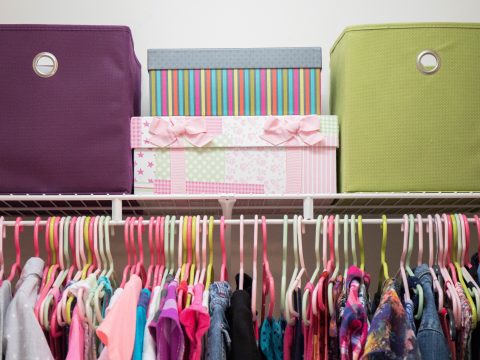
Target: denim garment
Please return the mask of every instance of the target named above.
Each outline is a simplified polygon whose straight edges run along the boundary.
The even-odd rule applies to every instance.
[[[211,284],[209,288],[209,310],[211,319],[207,337],[206,358],[209,360],[226,360],[231,347],[231,341],[229,333],[230,329],[226,317],[225,313],[228,307],[230,306],[231,288],[228,282],[224,281],[219,281]]]
[[[415,269],[415,276],[418,278],[423,289],[424,299],[424,305],[423,312],[417,335],[417,340],[423,360],[445,360],[449,359],[449,350],[447,346],[446,340],[442,330],[440,321],[435,303],[435,300],[433,292],[433,281],[430,273],[429,268],[426,264],[422,264]]]

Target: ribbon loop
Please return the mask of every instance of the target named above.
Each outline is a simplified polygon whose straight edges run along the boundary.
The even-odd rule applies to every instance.
[[[267,119],[264,125],[264,131],[261,138],[275,146],[282,145],[300,145],[303,143],[310,146],[316,145],[324,141],[324,137],[320,131],[320,119],[313,116],[309,116],[299,119],[282,119],[275,117]]]
[[[153,144],[162,147],[167,147],[179,143],[180,137],[195,147],[203,147],[211,141],[213,140],[214,136],[208,133],[206,122],[206,119],[196,118],[180,117],[176,118],[174,123],[170,118],[166,119],[159,117],[154,117],[151,122],[149,129],[149,133],[153,135],[146,140]]]

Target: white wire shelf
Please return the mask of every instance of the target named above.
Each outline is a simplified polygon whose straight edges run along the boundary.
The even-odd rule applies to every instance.
[[[233,210],[232,215],[266,214],[270,215],[299,214],[303,213],[306,219],[321,213],[350,214],[387,214],[391,215],[409,213],[429,214],[447,212],[459,212],[472,214],[480,212],[480,192],[448,193],[428,193],[359,193],[260,195],[256,194],[201,194],[179,195],[0,195],[0,215],[10,217],[20,216],[25,217],[63,215],[110,215],[115,220],[121,220],[123,215],[145,216],[152,215],[168,215],[209,214],[218,215]]]

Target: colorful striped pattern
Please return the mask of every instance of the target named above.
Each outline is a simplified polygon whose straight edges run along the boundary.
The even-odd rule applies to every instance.
[[[243,116],[268,115],[290,115],[321,114],[321,91],[320,86],[321,72],[319,68],[303,69],[220,69],[174,70],[150,70],[150,77],[151,115],[156,116]]]

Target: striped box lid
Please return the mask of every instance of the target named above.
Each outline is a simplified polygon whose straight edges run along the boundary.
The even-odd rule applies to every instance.
[[[197,48],[161,49],[148,49],[148,70],[174,69],[212,69],[277,68],[322,68],[322,51],[320,47],[284,47],[280,48]]]

